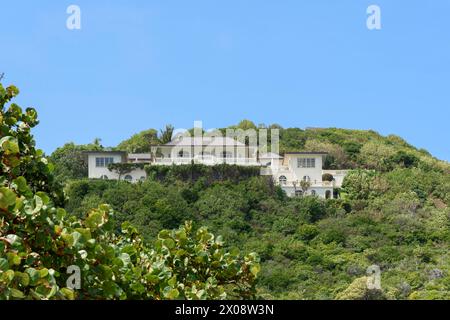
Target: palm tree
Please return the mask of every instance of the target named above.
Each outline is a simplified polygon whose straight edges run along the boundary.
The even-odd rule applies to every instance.
[[[171,141],[174,129],[175,128],[171,125],[169,124],[167,125],[166,125],[164,130],[161,129],[160,132],[160,137],[159,139],[162,144],[165,144]]]
[[[95,138],[93,142],[92,143],[93,149],[96,150],[102,150],[103,148],[103,146],[101,144],[101,139],[99,138]]]

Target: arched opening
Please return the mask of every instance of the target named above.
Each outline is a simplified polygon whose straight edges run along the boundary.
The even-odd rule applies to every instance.
[[[190,153],[186,151],[182,150],[178,152],[178,157],[183,158],[188,158],[190,155]]]
[[[130,175],[126,175],[124,178],[125,181],[132,182],[132,176]]]
[[[141,181],[145,181],[146,177],[145,176],[141,176],[139,180]]]
[[[316,190],[312,190],[311,193],[312,196],[316,196],[317,192],[316,194]]]
[[[333,197],[334,199],[338,199],[340,196],[339,191],[338,189],[334,189],[333,192]]]
[[[281,176],[280,175],[279,180],[280,185],[285,185],[287,184],[287,180],[286,176]]]
[[[295,196],[298,197],[302,197],[303,195],[303,191],[301,190],[296,190],[295,192]]]
[[[225,158],[232,158],[232,152],[227,151],[223,151],[222,153],[222,157]]]
[[[325,197],[326,199],[330,199],[332,194],[330,190],[327,190],[325,193]]]

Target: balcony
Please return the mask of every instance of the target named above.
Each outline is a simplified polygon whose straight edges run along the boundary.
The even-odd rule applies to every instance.
[[[163,165],[170,165],[174,164],[176,165],[189,164],[193,162],[196,164],[210,165],[225,164],[247,166],[260,166],[260,165],[255,158],[241,158],[223,157],[219,157],[208,155],[203,156],[187,157],[163,158],[155,158],[152,164]]]
[[[326,187],[334,187],[335,185],[335,183],[334,182],[324,181],[310,181],[310,183],[311,183],[309,188]],[[286,183],[282,184],[280,184],[280,186],[287,187],[293,187],[294,185],[295,184],[297,188],[301,189],[300,181],[287,180]]]

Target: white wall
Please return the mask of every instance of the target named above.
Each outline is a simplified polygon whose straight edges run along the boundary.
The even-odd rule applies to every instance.
[[[295,175],[297,180],[303,180],[303,176],[309,176],[312,184],[322,182],[322,155],[315,155],[293,154],[287,154],[289,168]],[[300,158],[315,158],[315,168],[299,168],[296,160]]]
[[[330,198],[333,198],[333,188],[331,187],[312,187],[308,189],[304,195],[307,196],[311,196],[313,189],[316,193],[317,197],[325,199],[326,197],[326,192],[329,191],[330,193]],[[295,188],[292,186],[281,186],[281,187],[286,193],[289,197],[295,197]],[[301,188],[297,187],[297,190],[301,190]]]
[[[336,188],[337,187],[341,187],[344,179],[347,174],[348,174],[349,170],[323,170],[324,175],[326,173],[327,173],[331,174],[334,178]]]
[[[145,171],[146,170],[137,168],[132,171],[131,172],[121,176],[121,180],[125,180],[126,175],[130,175],[132,178],[131,182],[137,182],[143,179],[141,179],[141,178],[145,179],[147,176]]]
[[[98,152],[100,153],[89,153],[88,156],[88,177],[91,178],[100,178],[104,175],[105,175],[110,179],[117,179],[118,175],[114,174],[113,172],[109,171],[107,167],[96,167],[96,158],[99,157],[112,157],[115,164],[116,163],[121,163],[122,161],[122,154],[120,153],[104,153]]]

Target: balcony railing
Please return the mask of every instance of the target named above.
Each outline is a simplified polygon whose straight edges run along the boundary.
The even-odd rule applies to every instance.
[[[310,187],[308,188],[321,187],[334,187],[335,185],[335,183],[334,182],[324,181],[310,181]],[[294,187],[294,183],[298,189],[301,189],[301,185],[299,181],[291,181],[289,180],[284,183],[280,183],[279,182],[280,186],[289,187]]]
[[[164,158],[155,158],[153,163],[158,164],[164,165],[181,164],[189,164],[193,162],[197,164],[213,165],[218,164],[232,164],[254,166],[258,166],[260,165],[255,158],[240,158],[222,157],[218,157],[212,156],[206,155],[208,156],[186,157]]]

